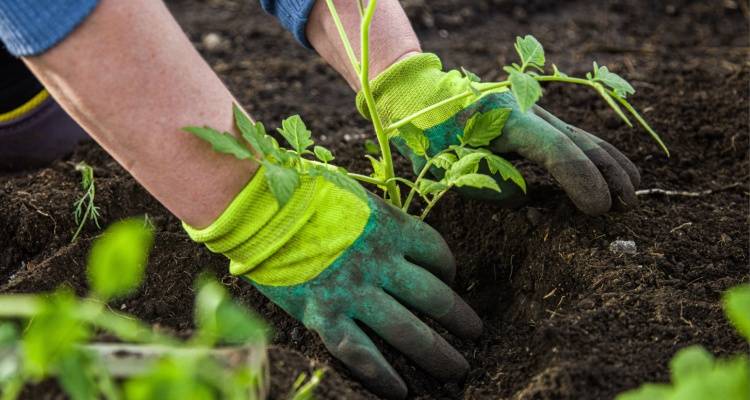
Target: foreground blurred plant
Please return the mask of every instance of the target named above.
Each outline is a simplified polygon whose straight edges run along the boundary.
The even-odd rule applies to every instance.
[[[3,399],[15,399],[27,382],[36,382],[55,376],[66,394],[75,400],[100,398],[111,399],[246,399],[259,397],[266,379],[265,360],[265,325],[243,307],[234,303],[221,285],[212,280],[202,279],[198,286],[195,307],[196,333],[186,341],[156,332],[134,317],[112,311],[107,305],[107,301],[132,294],[141,283],[153,237],[152,233],[140,219],[131,219],[114,224],[93,244],[87,270],[91,294],[86,298],[77,298],[70,290],[62,288],[48,295],[0,295],[0,316],[4,321],[0,327],[0,385]],[[104,331],[129,344],[117,343],[88,343],[98,331]],[[220,344],[234,347],[216,348]],[[17,328],[19,323],[23,326],[20,333]]]
[[[647,383],[638,388],[619,395],[616,400],[703,400],[707,399],[740,400],[750,399],[750,358],[746,353],[729,359],[717,359],[703,347],[696,345],[679,350],[670,363],[672,384],[657,384]],[[750,345],[750,285],[743,285],[729,290],[723,297],[724,309],[730,321]]]
[[[480,162],[485,161],[491,174],[499,174],[502,179],[512,181],[525,192],[527,186],[522,176],[510,162],[482,148],[501,135],[503,127],[511,112],[509,108],[499,109],[483,113],[477,112],[468,119],[460,143],[430,156],[428,152],[430,143],[424,133],[410,124],[414,119],[452,103],[470,97],[477,99],[487,92],[505,88],[510,88],[523,113],[527,111],[543,96],[540,82],[555,82],[582,85],[594,89],[626,124],[632,127],[629,115],[642,125],[665,152],[670,154],[659,136],[625,98],[636,91],[627,81],[604,66],[593,64],[593,70],[584,77],[571,77],[563,73],[553,64],[551,74],[545,74],[546,59],[543,47],[532,35],[517,38],[515,48],[521,61],[502,68],[509,75],[505,81],[480,85],[478,76],[462,68],[467,88],[464,92],[429,106],[398,121],[386,121],[377,113],[369,81],[369,31],[376,6],[376,0],[369,0],[366,7],[359,1],[361,18],[361,64],[356,58],[332,0],[326,0],[351,63],[359,78],[378,144],[369,146],[367,155],[374,171],[370,176],[349,172],[329,164],[333,159],[331,152],[321,146],[314,146],[310,132],[298,115],[285,119],[279,131],[289,145],[289,149],[280,147],[276,140],[266,134],[263,124],[253,122],[235,106],[235,121],[242,134],[242,140],[226,132],[222,133],[207,127],[189,127],[185,130],[211,143],[216,151],[233,155],[240,159],[253,159],[265,166],[265,173],[272,191],[279,203],[283,205],[298,185],[300,175],[321,176],[340,186],[362,195],[360,185],[355,185],[352,178],[376,186],[384,191],[383,197],[395,206],[409,213],[415,196],[421,197],[427,206],[419,213],[423,220],[437,202],[453,187],[471,187],[501,192],[493,176],[480,172]],[[396,176],[389,141],[396,138],[402,139],[414,154],[426,160],[414,180]],[[304,155],[314,156],[318,161],[303,160]],[[428,179],[428,172],[442,178],[435,180]],[[406,186],[406,197],[402,197],[402,186]]]

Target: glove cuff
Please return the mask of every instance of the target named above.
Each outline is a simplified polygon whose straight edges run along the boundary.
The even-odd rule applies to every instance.
[[[327,189],[320,187],[321,178],[302,177],[300,186],[283,208],[280,208],[268,185],[265,175],[265,168],[261,166],[247,186],[239,193],[217,220],[204,229],[196,229],[183,222],[183,227],[194,242],[205,244],[212,252],[224,254],[231,260],[230,271],[233,275],[246,274],[272,255],[306,224]]]
[[[371,216],[371,208],[368,203],[349,191],[336,186],[320,177],[302,176],[300,185],[284,207],[280,207],[271,192],[265,176],[265,168],[261,167],[251,181],[236,197],[214,223],[203,229],[196,229],[183,222],[183,227],[194,241],[205,244],[212,252],[221,253],[230,259],[230,272],[235,275],[244,275],[254,282],[268,286],[290,286],[306,282],[316,277],[327,268],[347,249],[351,246],[363,232]]]
[[[394,122],[426,107],[432,105],[466,89],[461,75],[458,71],[442,72],[442,63],[436,55],[431,53],[422,53],[408,57],[393,64],[370,82],[372,92],[378,111],[385,123]],[[459,111],[463,107],[463,102],[455,102],[427,113],[413,120],[412,124],[423,130],[436,125],[446,120]],[[369,119],[370,115],[362,90],[356,97],[356,107],[364,117]]]

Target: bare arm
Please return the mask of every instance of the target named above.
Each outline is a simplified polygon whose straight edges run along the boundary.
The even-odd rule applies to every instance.
[[[24,59],[27,64],[67,112],[71,115],[126,169],[153,195],[175,215],[194,227],[204,227],[216,219],[256,171],[258,165],[214,152],[206,143],[180,130],[183,126],[201,124],[230,132],[234,131],[231,109],[234,98],[194,48],[161,1],[145,0],[102,0],[92,14],[65,40],[42,55]]]

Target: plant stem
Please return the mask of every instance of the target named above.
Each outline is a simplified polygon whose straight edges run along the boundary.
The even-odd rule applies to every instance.
[[[427,206],[423,212],[420,217],[421,220],[424,220],[437,202],[452,188],[452,185],[445,190],[439,193],[433,197],[432,201],[428,202]]]
[[[386,129],[387,132],[402,127],[416,118],[426,113],[434,110],[452,102],[460,100],[473,94],[475,92],[468,90],[434,104],[416,112],[390,125]],[[483,93],[487,91],[509,86],[510,86],[510,81],[505,81],[486,85],[488,86],[478,90]]]
[[[355,73],[360,74],[360,66],[357,60],[353,50],[351,46],[351,43],[341,21],[334,4],[333,5],[333,0],[326,0],[327,5],[344,47],[347,55],[354,69]],[[361,9],[361,3],[357,2]],[[360,15],[362,12],[360,9]]]
[[[415,193],[417,190],[419,183],[425,176],[431,167],[433,162],[431,158],[428,158],[427,161],[420,172],[418,176],[414,182],[414,185],[410,191],[406,199],[403,208],[402,206],[402,211],[407,212],[408,214],[408,210]]]
[[[361,66],[359,74],[363,95],[366,101],[380,147],[384,170],[384,179],[387,183],[391,177],[395,177],[394,169],[389,140],[376,107],[369,83],[369,39],[370,27],[376,6],[378,0],[369,0],[364,16],[361,22]],[[401,197],[396,182],[389,182],[386,186],[390,202],[397,207],[401,208]]]
[[[611,91],[611,95],[631,114],[652,137],[658,144],[668,157],[670,156],[670,152],[664,143],[659,135],[653,129],[631,105],[624,99],[614,93],[614,91]]]
[[[360,174],[348,172],[347,175],[352,178],[357,180],[360,181],[371,184],[381,186],[385,186],[386,183],[375,178],[368,176]]]

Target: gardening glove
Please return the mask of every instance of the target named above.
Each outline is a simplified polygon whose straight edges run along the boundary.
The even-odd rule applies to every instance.
[[[453,144],[458,144],[467,120],[476,112],[484,113],[499,108],[508,108],[512,110],[500,136],[490,143],[488,149],[498,155],[515,153],[544,167],[559,183],[577,207],[586,214],[597,215],[607,212],[614,206],[618,208],[630,208],[637,204],[635,189],[640,184],[640,175],[633,163],[612,145],[587,132],[565,123],[537,105],[525,113],[521,111],[513,95],[505,88],[485,92],[479,99],[466,97],[415,118],[411,123],[425,134],[430,142],[428,154],[433,155]],[[466,80],[458,70],[443,72],[441,62],[435,54],[418,54],[399,61],[384,71],[370,83],[377,110],[384,121],[395,122],[433,104],[468,90]],[[496,177],[502,191],[494,200],[514,203],[522,193],[515,185]],[[401,153],[410,158],[416,170],[420,170],[425,161],[415,154],[397,137],[393,142]],[[357,95],[357,107],[364,116],[370,118],[363,92]],[[488,84],[476,83],[477,89]],[[478,197],[489,197],[485,191]]]
[[[230,272],[244,278],[280,307],[318,334],[329,351],[346,365],[373,392],[389,398],[403,398],[408,391],[405,384],[357,322],[365,325],[421,367],[439,379],[454,380],[462,377],[468,370],[467,361],[454,348],[410,311],[408,307],[434,319],[459,337],[474,338],[481,334],[482,324],[477,314],[448,287],[455,274],[454,258],[440,234],[421,221],[402,212],[363,190],[360,196],[320,178],[302,176],[300,186],[281,209],[269,189],[262,166],[255,176],[214,223],[203,229],[185,228],[193,240],[206,244],[211,251],[223,254],[230,259]]]

